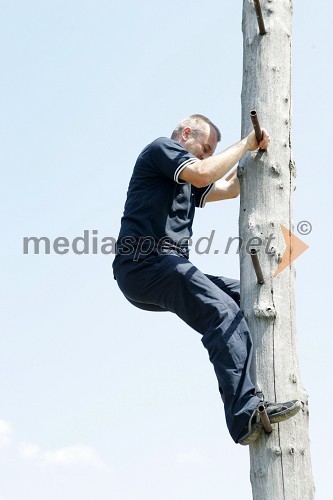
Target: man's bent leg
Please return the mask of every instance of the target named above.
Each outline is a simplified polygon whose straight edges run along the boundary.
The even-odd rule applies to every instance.
[[[205,274],[211,281],[234,300],[239,307],[240,303],[240,281],[235,279],[227,278],[223,276],[219,276],[219,277],[207,274]]]
[[[232,438],[236,441],[240,436],[259,400],[255,395],[255,390],[248,373],[251,359],[252,343],[246,322],[236,302],[225,293],[191,263],[187,259],[174,255],[165,255],[143,262],[126,263],[117,274],[117,281],[122,291],[128,299],[140,302],[153,304],[175,313],[190,326],[203,335],[202,342],[209,352],[210,359],[214,366],[225,408],[226,422]]]
[[[142,310],[149,312],[167,312],[165,309],[160,307],[160,306],[153,304],[136,301],[129,299],[126,297],[129,302],[136,307]]]

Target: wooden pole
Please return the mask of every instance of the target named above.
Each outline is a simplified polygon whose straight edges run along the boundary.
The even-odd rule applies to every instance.
[[[275,278],[273,276],[285,249],[285,242],[279,227],[281,223],[292,232],[292,197],[295,186],[295,171],[291,148],[291,31],[292,9],[291,0],[260,0],[267,31],[266,36],[259,36],[253,0],[243,0],[243,27],[244,57],[242,99],[242,138],[252,130],[250,111],[254,109],[258,112],[261,126],[267,129],[272,139],[268,150],[249,153],[241,161],[238,171],[241,185],[240,226],[240,235],[244,242],[253,237],[268,238],[274,236],[268,249],[263,247],[260,253],[260,264],[266,281],[258,288],[251,260],[243,247],[240,256],[241,278],[241,306],[253,337],[254,349],[252,376],[258,391],[262,391],[267,400],[282,402],[297,399],[303,401],[303,410],[289,420],[273,427],[271,434],[264,433],[250,448],[252,493],[255,500],[311,500],[314,496],[314,486],[312,476],[308,432],[308,399],[300,378],[296,348],[295,309],[295,274],[293,266],[289,266]]]

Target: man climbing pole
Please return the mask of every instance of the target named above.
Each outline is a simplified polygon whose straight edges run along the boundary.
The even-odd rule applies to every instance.
[[[258,145],[254,132],[221,153],[212,156],[221,137],[219,129],[205,116],[196,114],[185,119],[174,129],[171,138],[158,138],[146,147],[140,154],[136,162],[130,182],[117,245],[117,254],[113,264],[114,276],[121,290],[129,302],[138,308],[150,311],[169,311],[176,314],[191,327],[202,335],[202,343],[207,349],[216,374],[225,411],[226,422],[231,436],[235,442],[246,445],[256,441],[263,429],[257,409],[259,403],[264,406],[271,423],[281,422],[295,415],[300,410],[300,403],[296,400],[283,403],[269,403],[259,398],[249,375],[252,346],[251,336],[240,308],[239,281],[227,278],[205,275],[190,262],[188,241],[191,236],[195,207],[204,207],[206,202],[236,198],[239,194],[239,183],[235,172],[222,179],[242,157],[248,151],[267,148],[270,141],[268,133],[262,129],[262,139]]]

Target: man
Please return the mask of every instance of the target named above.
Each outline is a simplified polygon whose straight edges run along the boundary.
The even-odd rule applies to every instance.
[[[192,225],[195,207],[204,207],[206,202],[238,197],[239,183],[235,172],[222,179],[248,150],[266,149],[271,139],[264,129],[262,141],[258,145],[254,132],[219,154],[212,156],[221,137],[219,129],[205,116],[196,114],[182,121],[173,132],[171,138],[159,138],[147,146],[138,157],[130,182],[117,245],[117,253],[113,265],[115,279],[128,301],[137,307],[149,311],[171,311],[202,335],[202,343],[207,349],[217,377],[221,396],[223,401],[227,426],[234,441],[245,445],[254,442],[263,430],[256,408],[260,401],[249,375],[249,368],[251,360],[252,342],[248,328],[239,306],[239,282],[228,278],[205,275],[189,261],[188,241],[192,234]],[[297,400],[284,403],[264,403],[271,423],[276,423],[295,415],[300,408],[300,404]]]

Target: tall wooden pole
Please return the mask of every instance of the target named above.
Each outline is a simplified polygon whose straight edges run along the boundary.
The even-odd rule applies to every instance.
[[[296,174],[291,148],[291,34],[292,0],[260,0],[266,33],[261,35],[258,26],[258,18],[253,0],[243,0],[243,26],[244,58],[242,100],[242,137],[252,129],[250,111],[256,108],[261,126],[267,129],[271,137],[271,143],[267,151],[247,154],[240,163],[239,174],[241,184],[240,235],[245,243],[252,237],[259,237],[263,244],[258,255],[264,279],[263,285],[257,282],[251,258],[243,244],[241,255],[241,305],[253,336],[254,348],[252,375],[257,388],[263,392],[266,399],[279,402],[300,398],[304,408],[293,418],[273,427],[273,432],[262,436],[250,449],[252,490],[254,500],[306,500],[314,498],[314,488],[311,467],[308,431],[308,399],[300,378],[295,339],[295,272],[292,264],[274,278],[274,274],[286,247],[280,224],[292,232],[292,201]]]

